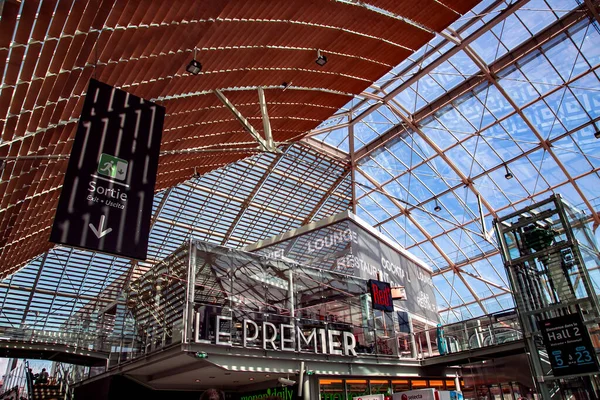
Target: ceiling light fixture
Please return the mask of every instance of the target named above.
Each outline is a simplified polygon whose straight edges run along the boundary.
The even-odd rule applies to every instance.
[[[508,180],[512,179],[514,177],[512,173],[509,170],[507,164],[503,165],[505,166],[506,174],[505,173],[505,178]]]
[[[597,127],[596,130],[594,134],[594,135],[596,139],[600,139],[600,131]]]
[[[195,47],[194,52],[194,57],[186,67],[186,71],[194,75],[198,75],[202,69],[202,66],[200,62],[196,60],[196,54],[197,50]]]
[[[323,66],[327,63],[327,58],[324,54],[323,56],[318,48],[317,50],[317,57],[315,61],[316,63],[317,64],[322,67]]]
[[[435,198],[435,205],[434,210],[435,212],[439,212],[441,211],[441,207],[439,205],[437,201],[437,198]]]

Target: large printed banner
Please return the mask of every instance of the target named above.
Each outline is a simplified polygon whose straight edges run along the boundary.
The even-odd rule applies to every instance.
[[[362,278],[366,281],[373,279],[389,283],[393,287],[404,287],[406,292],[406,300],[401,303],[408,311],[432,321],[438,321],[437,307],[431,272],[394,248],[375,236],[352,220],[347,219],[327,226],[306,232],[294,237],[257,250],[257,252],[271,258],[287,258],[306,265]]]
[[[165,108],[93,79],[89,84],[64,181],[50,238],[52,242],[139,259],[146,259],[151,214]]]

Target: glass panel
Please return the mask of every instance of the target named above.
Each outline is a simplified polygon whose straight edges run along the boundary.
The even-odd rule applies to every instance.
[[[390,385],[388,380],[370,380],[371,390],[371,394],[389,394],[391,393],[390,389]]]
[[[321,400],[345,400],[346,398],[344,388],[343,380],[319,379],[320,386],[320,390]]]
[[[444,390],[445,386],[445,382],[442,380],[438,380],[430,379],[429,382],[429,387],[435,389],[440,390]]]
[[[426,380],[422,380],[416,379],[418,380],[412,380],[411,385],[412,386],[411,389],[420,389],[427,388],[428,386],[428,381]]]
[[[395,380],[392,380],[392,389],[394,393],[404,391],[410,390],[410,381],[406,379],[399,379]]]
[[[368,395],[369,393],[369,386],[367,380],[359,380],[351,379],[346,380],[348,400],[350,400],[357,396]]]

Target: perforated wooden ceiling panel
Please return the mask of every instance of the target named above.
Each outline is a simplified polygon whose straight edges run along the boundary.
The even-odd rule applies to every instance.
[[[202,0],[155,1],[145,0],[10,0],[2,3],[0,26],[0,69],[2,76],[0,107],[0,158],[5,159],[0,187],[0,277],[13,272],[27,261],[51,247],[48,237],[66,166],[88,82],[91,77],[164,105],[167,111],[156,190],[167,188],[190,178],[194,172],[204,173],[255,153],[256,143],[213,92],[219,88],[258,131],[263,132],[256,88],[263,86],[275,142],[291,142],[299,139],[433,37],[433,32],[445,28],[477,2],[460,0],[428,1],[375,0],[358,3],[338,1],[240,0],[230,1]],[[185,72],[186,65],[194,57],[194,48],[204,69],[196,77]],[[315,62],[317,48],[328,58],[328,63],[320,68]],[[206,153],[186,153],[190,148],[219,150]],[[282,82],[292,84],[285,91]]]

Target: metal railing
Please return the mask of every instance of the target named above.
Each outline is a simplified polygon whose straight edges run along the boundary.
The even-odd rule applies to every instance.
[[[413,333],[417,349],[417,357],[421,359],[426,358],[456,353],[508,343],[524,339],[516,310],[509,310],[501,313],[492,314],[460,322],[419,331]]]

